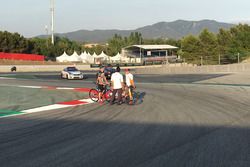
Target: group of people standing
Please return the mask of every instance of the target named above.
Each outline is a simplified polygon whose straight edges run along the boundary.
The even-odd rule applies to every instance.
[[[120,68],[119,65],[116,69],[116,72],[112,74],[111,79],[111,84],[110,82],[111,88],[111,90],[113,90],[112,96],[110,101],[110,105],[113,105],[115,101],[115,97],[118,93],[117,104],[120,105],[122,104],[122,94],[125,89],[129,90],[128,91],[128,94],[130,101],[129,103],[131,104],[133,103],[132,90],[133,89],[135,89],[134,77],[133,74],[131,74],[129,69],[125,69],[125,83],[124,80],[123,76],[120,72]],[[109,85],[109,83],[106,78],[104,72],[104,67],[100,67],[100,71],[98,73],[96,82],[98,86],[99,92],[99,103],[103,104],[103,98],[102,100],[103,93],[105,89],[106,85]]]

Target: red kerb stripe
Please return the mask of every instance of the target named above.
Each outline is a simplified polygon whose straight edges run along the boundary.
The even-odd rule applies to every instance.
[[[85,102],[77,100],[72,100],[74,101],[62,102],[57,104],[68,105],[74,105],[87,104],[87,102]]]
[[[80,92],[89,92],[90,90],[90,88],[76,88],[73,90]]]

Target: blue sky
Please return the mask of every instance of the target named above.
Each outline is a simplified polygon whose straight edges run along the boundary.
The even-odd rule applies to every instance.
[[[153,24],[160,21],[172,21],[180,19],[189,20],[194,20],[211,19],[224,22],[250,21],[250,0],[55,0],[55,32],[68,32],[83,29],[87,29],[91,30],[96,29],[134,29],[143,26]],[[12,32],[18,32],[27,37],[45,34],[45,25],[50,25],[50,17],[49,8],[50,0],[0,0],[1,5],[0,16],[0,31],[6,30]]]

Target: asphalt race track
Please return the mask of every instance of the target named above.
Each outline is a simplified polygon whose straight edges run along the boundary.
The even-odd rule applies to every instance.
[[[6,167],[79,167],[186,167],[250,167],[250,86],[246,85],[218,84],[206,84],[206,80],[214,80],[226,77],[231,74],[197,74],[187,75],[136,75],[137,91],[140,92],[139,103],[132,106],[124,104],[120,106],[116,105],[107,105],[91,104],[87,105],[23,115],[4,118],[0,118],[0,167]],[[0,79],[0,85],[39,85],[94,88],[94,73],[89,73],[86,80],[69,81],[60,79],[58,73],[23,73],[21,78],[15,79]]]

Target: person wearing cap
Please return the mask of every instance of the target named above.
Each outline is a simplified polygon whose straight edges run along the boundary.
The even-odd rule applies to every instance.
[[[118,95],[117,104],[120,105],[122,104],[122,98],[123,84],[124,80],[123,82],[123,77],[121,73],[120,75],[120,68],[116,68],[116,72],[112,74],[111,78],[111,82],[112,86],[111,87],[113,90],[112,96],[110,101],[110,105],[114,104],[116,92]]]
[[[125,73],[126,85],[127,89],[128,87],[128,92],[130,101],[129,104],[132,104],[133,102],[132,90],[135,89],[134,77],[133,74],[131,74],[129,69],[125,69]]]
[[[104,67],[100,67],[100,69],[98,73],[97,72],[97,77],[96,82],[99,92],[99,102],[100,104],[103,103],[103,98],[102,100],[103,93],[105,89],[105,86],[109,84],[104,74]]]

